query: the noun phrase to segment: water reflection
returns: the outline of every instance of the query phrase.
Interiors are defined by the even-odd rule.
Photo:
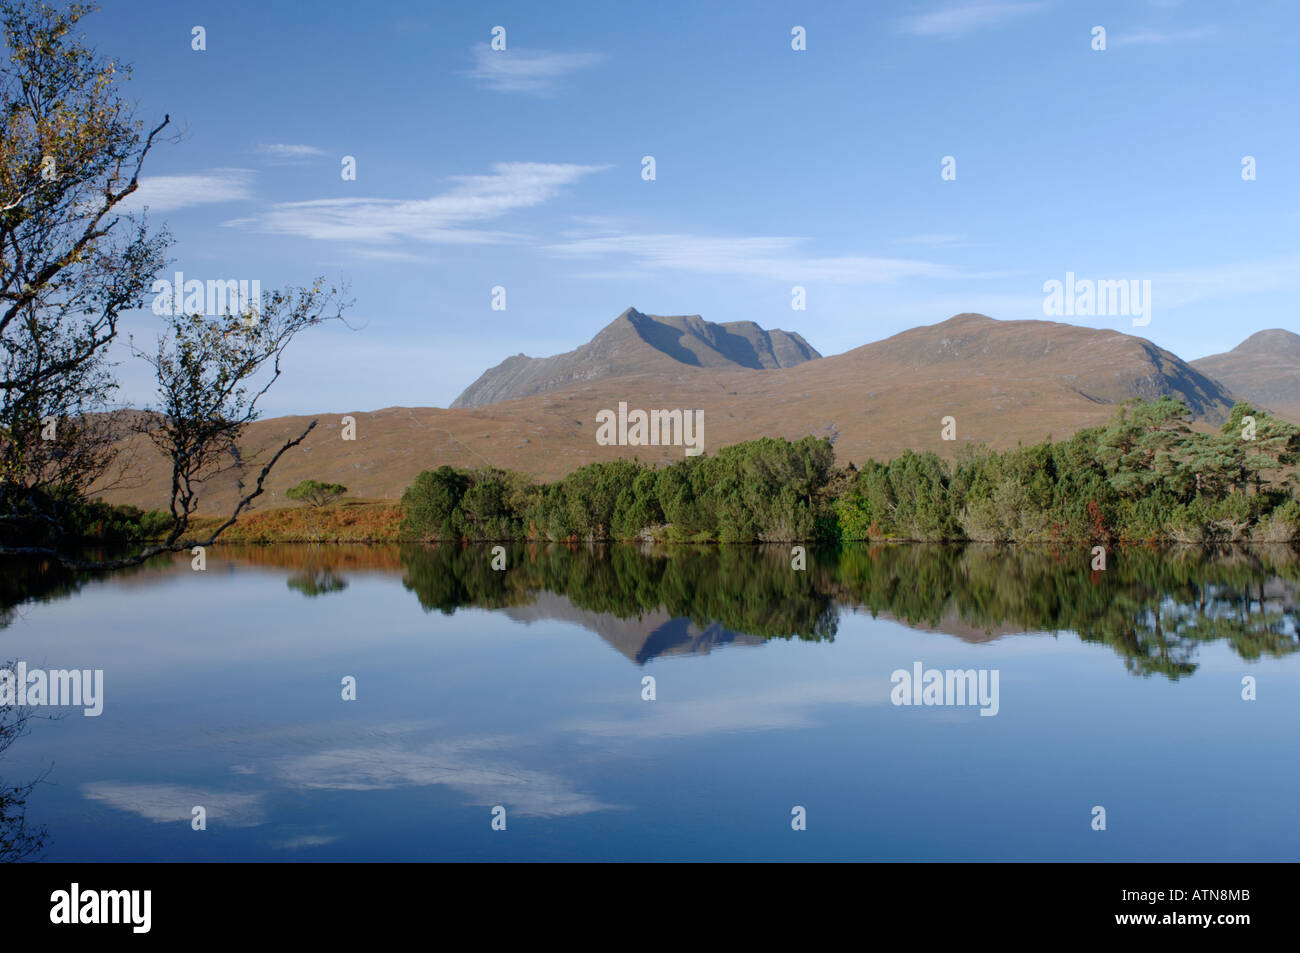
[[[977,858],[1187,859],[1192,855],[1294,859],[1296,839],[1276,824],[1295,785],[1295,664],[1270,665],[1267,694],[1243,704],[1239,661],[1290,655],[1298,645],[1300,559],[1292,549],[1119,551],[1095,574],[1087,550],[938,546],[856,546],[808,551],[806,569],[793,569],[788,547],[508,546],[505,571],[493,570],[491,547],[316,545],[213,546],[200,573],[185,553],[111,576],[72,575],[34,561],[0,567],[1,657],[104,670],[111,689],[103,716],[41,724],[0,763],[0,858],[51,853],[54,859],[245,859],[651,858],[930,859]],[[1004,703],[997,719],[966,708],[903,708],[890,705],[890,672],[921,660],[930,667],[1000,669]],[[1097,802],[1099,789],[1129,821],[1113,838],[1097,839],[1072,811]],[[843,822],[789,839],[789,805],[809,801]],[[511,837],[498,839],[487,823],[496,804],[509,808]],[[654,673],[660,692],[654,705],[642,698],[642,677]],[[340,698],[342,676],[358,677],[359,701]],[[16,787],[54,764],[51,785]],[[207,834],[191,829],[194,806],[206,808]],[[936,765],[965,782],[935,785]],[[1206,825],[1206,805],[1232,805]]]
[[[29,824],[27,817],[27,804],[29,796],[44,775],[26,783],[14,785],[0,776],[0,863],[11,862],[38,857],[44,848],[48,834],[44,826]],[[0,760],[15,741],[26,733],[31,711],[14,707],[0,707]],[[6,664],[0,663],[0,668],[9,668]]]
[[[915,546],[853,546],[810,553],[806,570],[793,570],[787,547],[515,547],[508,555],[508,570],[495,572],[481,547],[415,547],[403,549],[404,583],[425,609],[451,613],[461,607],[499,608],[515,619],[552,618],[583,623],[639,665],[661,655],[704,652],[721,643],[753,644],[763,638],[834,640],[841,609],[864,610],[918,627],[980,642],[1014,632],[1075,633],[1083,640],[1111,646],[1132,673],[1178,678],[1195,672],[1197,646],[1222,639],[1243,659],[1288,655],[1300,645],[1300,558],[1285,546],[1221,551],[1133,549],[1112,555],[1108,571],[1093,572],[1084,552],[1004,547],[919,545]]]
[[[1300,554],[1289,547],[1149,549],[1130,549],[1112,553],[1107,571],[1091,571],[1086,551],[1018,547],[919,545],[848,546],[809,551],[806,570],[794,570],[788,547],[695,547],[516,545],[506,547],[506,570],[493,570],[489,546],[399,546],[281,545],[218,547],[217,558],[287,571],[286,586],[310,598],[344,591],[353,572],[397,573],[424,610],[449,615],[466,608],[497,610],[516,622],[564,621],[584,626],[638,666],[663,656],[707,653],[721,645],[758,645],[768,639],[834,640],[843,611],[862,611],[972,641],[988,641],[1012,633],[1075,633],[1082,641],[1109,646],[1134,675],[1179,678],[1194,673],[1200,644],[1223,641],[1243,660],[1289,655],[1300,646]],[[26,603],[70,598],[93,578],[38,561],[11,560],[0,575],[0,628]],[[153,572],[188,572],[187,560],[163,558],[115,575],[115,581],[145,585]]]
[[[320,553],[316,552],[309,555],[305,564],[300,571],[289,577],[286,582],[288,588],[299,592],[309,598],[345,590],[349,582],[338,573],[336,569],[325,560]]]

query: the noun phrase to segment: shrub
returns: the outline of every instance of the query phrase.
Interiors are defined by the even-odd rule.
[[[340,484],[307,479],[286,491],[286,497],[296,502],[301,502],[318,508],[326,505],[336,500],[347,492],[347,487]]]

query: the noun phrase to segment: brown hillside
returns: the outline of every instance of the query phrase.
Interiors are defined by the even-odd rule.
[[[1138,337],[1042,321],[1003,322],[968,313],[847,352],[785,368],[764,369],[701,367],[667,359],[651,368],[475,409],[395,408],[356,413],[357,440],[341,441],[340,416],[323,417],[313,435],[283,458],[270,479],[261,508],[284,505],[284,491],[306,477],[344,483],[353,495],[375,499],[396,499],[419,471],[445,464],[461,467],[490,465],[521,470],[550,480],[583,464],[623,456],[661,463],[683,459],[683,447],[602,447],[595,443],[596,413],[626,400],[630,409],[703,409],[705,451],[766,435],[796,439],[807,434],[831,437],[841,463],[887,458],[907,448],[950,455],[971,441],[1004,448],[1068,434],[1109,419],[1117,402],[1133,396],[1179,395],[1208,423],[1224,419],[1233,402],[1225,389],[1171,354]],[[141,447],[133,486],[106,495],[110,500],[150,507],[165,503],[168,476],[151,450]],[[305,427],[310,417],[285,417],[258,422],[249,429],[245,453],[265,450]],[[205,490],[201,512],[211,512],[231,505],[235,477],[226,475]],[[958,441],[941,441],[941,417],[956,417]]]
[[[1192,366],[1220,381],[1243,399],[1292,421],[1300,424],[1300,335],[1281,329],[1272,329],[1256,333],[1228,352],[1192,361]]]

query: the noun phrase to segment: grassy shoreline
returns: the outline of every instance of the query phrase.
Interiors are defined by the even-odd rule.
[[[1300,428],[1240,403],[1218,434],[1191,430],[1185,404],[1166,398],[1123,404],[1107,426],[1081,430],[1068,439],[998,452],[972,446],[950,462],[933,453],[906,452],[888,461],[839,465],[829,438],[762,438],[661,467],[626,458],[581,466],[559,481],[540,483],[527,474],[490,467],[464,470],[445,465],[419,473],[400,500],[354,499],[246,512],[221,538],[235,542],[639,542],[787,544],[844,541],[1137,544],[1291,543],[1300,541]],[[223,523],[216,516],[192,519],[187,538],[204,538]],[[137,512],[139,535],[159,532],[168,514]]]
[[[400,534],[400,526],[406,511],[398,501],[344,500],[324,507],[286,507],[245,512],[236,523],[221,534],[218,542],[322,542],[387,543],[413,541]],[[202,537],[223,523],[225,518],[200,516],[192,521],[193,536]]]
[[[676,540],[660,526],[637,537],[555,540],[543,535],[521,537],[444,539],[402,531],[406,508],[398,501],[345,501],[315,509],[288,507],[246,513],[219,537],[218,543],[349,543],[372,544],[414,543],[419,544],[450,543],[454,545],[538,543],[653,543],[657,545],[719,545],[719,540]],[[870,535],[860,539],[846,537],[841,541],[880,544],[981,544],[1038,547],[1057,545],[1083,545],[1087,540],[1065,538],[1026,540],[987,540]],[[1111,541],[1124,546],[1182,546],[1199,547],[1275,545],[1296,546],[1297,539],[1242,538],[1233,540],[1183,540],[1172,532],[1148,537],[1128,537]],[[224,519],[204,516],[193,519],[194,535],[199,536],[216,528]],[[744,545],[760,546],[826,543],[830,540],[816,538],[748,542]]]

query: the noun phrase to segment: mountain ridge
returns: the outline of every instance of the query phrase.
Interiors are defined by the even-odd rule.
[[[705,413],[704,452],[759,437],[795,439],[808,435],[830,438],[840,464],[886,459],[907,450],[932,451],[950,459],[967,446],[983,444],[999,450],[1049,439],[1064,439],[1077,430],[1106,423],[1124,399],[1170,395],[1187,401],[1198,429],[1218,429],[1236,398],[1224,385],[1148,340],[1119,332],[1044,321],[998,321],[983,315],[962,314],[836,355],[806,360],[789,367],[755,369],[735,364],[689,365],[643,343],[636,348],[654,358],[615,375],[572,380],[556,388],[475,408],[392,407],[370,412],[348,411],[356,420],[356,441],[341,441],[340,416],[325,415],[302,444],[284,455],[271,476],[259,507],[284,505],[284,490],[307,478],[345,484],[353,497],[396,499],[420,471],[446,465],[465,468],[490,466],[521,471],[541,480],[556,479],[588,463],[632,456],[655,465],[684,459],[683,446],[607,446],[596,444],[597,415],[624,402],[631,408],[693,409]],[[134,448],[141,467],[129,486],[104,494],[109,500],[150,508],[166,503],[170,471],[152,448],[142,443]],[[250,426],[241,448],[249,465],[301,432],[312,417],[300,415],[259,421]],[[236,473],[217,476],[203,491],[201,512],[221,511],[234,499]],[[943,417],[957,420],[957,440],[941,440]]]
[[[1300,419],[1300,334],[1276,327],[1254,333],[1229,351],[1194,360],[1189,363],[1202,372],[1220,381],[1240,397],[1261,408],[1291,419]]]
[[[666,316],[646,314],[629,307],[585,344],[562,354],[539,358],[516,354],[484,372],[452,402],[451,408],[476,408],[603,378],[667,367],[665,360],[693,367],[768,369],[792,366],[822,357],[799,333],[764,329],[752,321],[708,322],[699,315]]]

